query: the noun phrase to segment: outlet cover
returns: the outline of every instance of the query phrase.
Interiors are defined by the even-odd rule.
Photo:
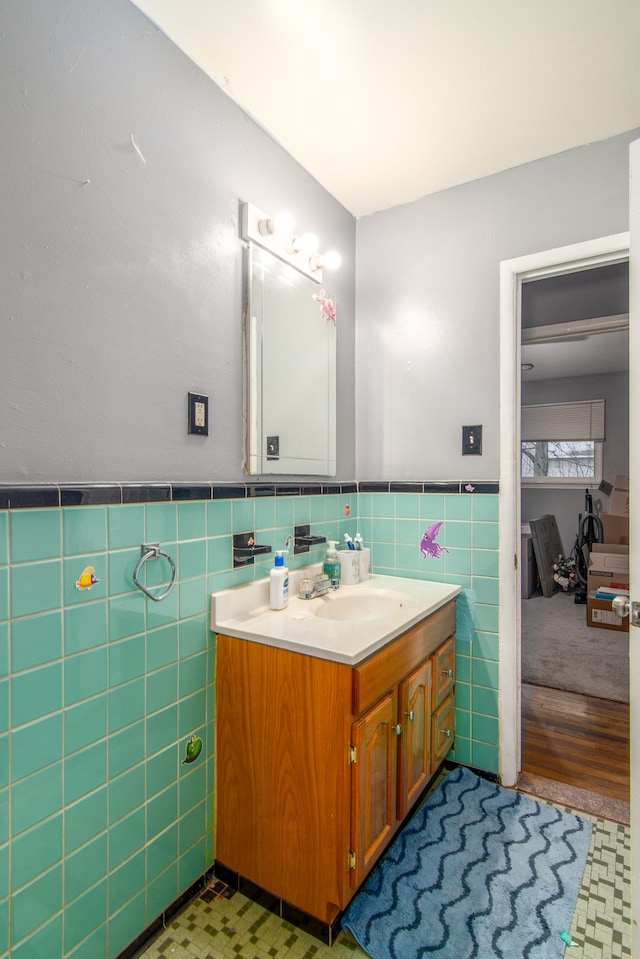
[[[482,455],[482,425],[476,425],[472,426],[462,426],[462,455]]]
[[[194,393],[188,393],[188,432],[191,434],[208,435],[208,396]]]

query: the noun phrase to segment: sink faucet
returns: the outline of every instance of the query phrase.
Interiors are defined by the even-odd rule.
[[[300,583],[299,598],[307,600],[321,596],[329,592],[330,589],[337,590],[339,585],[337,581],[332,581],[325,573],[318,573],[313,579],[309,578],[302,579]]]

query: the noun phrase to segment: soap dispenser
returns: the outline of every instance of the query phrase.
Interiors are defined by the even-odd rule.
[[[328,576],[332,586],[336,588],[339,584],[341,576],[341,566],[337,548],[337,541],[329,541],[326,556],[323,567],[324,574]]]
[[[284,564],[284,557],[286,550],[276,551],[274,567],[270,570],[270,608],[274,610],[284,609],[288,605],[289,593],[289,570]]]

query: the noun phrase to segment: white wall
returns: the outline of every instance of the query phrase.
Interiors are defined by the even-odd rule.
[[[628,230],[628,145],[640,132],[633,132],[559,154],[359,220],[357,227],[356,317],[357,453],[357,479],[496,480],[499,476],[499,261]],[[461,425],[484,425],[484,444],[482,457],[461,456]]]

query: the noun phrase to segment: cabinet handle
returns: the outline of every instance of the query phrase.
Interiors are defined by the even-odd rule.
[[[412,723],[414,719],[414,712],[411,708],[411,710],[407,712],[405,712],[405,714],[409,719]]]
[[[448,738],[451,736],[451,730],[449,729],[441,729],[440,732],[441,736],[445,736],[443,737]]]
[[[398,737],[401,735],[402,731],[402,726],[399,722],[398,724],[393,727],[392,727],[394,731]]]
[[[446,676],[450,678],[452,678],[454,674],[453,669],[449,668],[443,668],[442,672],[444,676]]]

